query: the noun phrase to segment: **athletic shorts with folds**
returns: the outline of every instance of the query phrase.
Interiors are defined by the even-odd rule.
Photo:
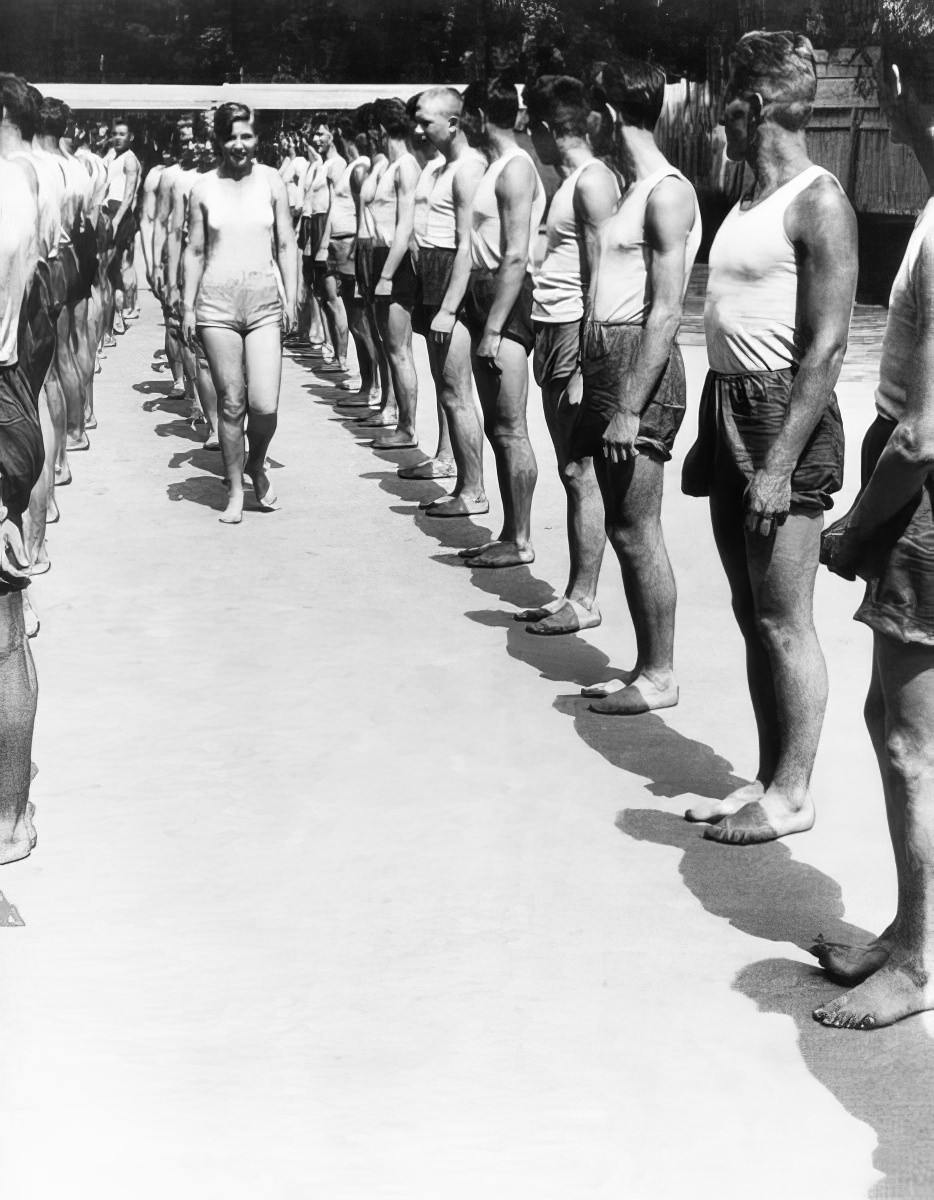
[[[430,331],[431,323],[442,305],[451,279],[456,253],[454,249],[434,247],[423,247],[419,249],[416,270],[418,286],[418,302],[413,313],[413,329],[427,338]]]
[[[463,306],[463,319],[470,333],[472,341],[477,342],[482,338],[494,299],[496,288],[496,273],[484,268],[475,268],[471,271]],[[503,338],[520,343],[528,355],[534,346],[535,336],[532,324],[532,308],[533,286],[531,275],[526,273],[518,296],[501,331]]]
[[[877,531],[867,551],[870,578],[854,618],[880,633],[900,642],[934,646],[934,505],[931,480],[927,480],[914,498]],[[896,427],[896,422],[879,415],[863,440],[861,462],[861,490],[865,488],[883,450]]]
[[[244,335],[262,327],[281,323],[282,308],[276,276],[271,272],[252,272],[236,278],[213,278],[206,272],[202,279],[195,302],[195,319],[197,328],[227,328]]]
[[[638,325],[591,322],[585,325],[581,345],[582,398],[569,449],[571,458],[580,459],[602,455],[604,433],[612,418],[618,413],[622,379],[632,366],[642,340],[643,327]],[[636,447],[665,461],[670,460],[675,439],[684,417],[686,402],[685,372],[680,349],[674,345],[667,364],[640,415]]]
[[[418,285],[414,266],[410,252],[406,251],[393,276],[390,296],[376,296],[375,290],[389,254],[389,247],[375,245],[371,239],[366,239],[358,244],[358,259],[357,284],[361,284],[360,258],[359,251],[363,248],[362,279],[364,288],[363,295],[369,303],[396,303],[411,309],[418,301]]]
[[[682,491],[689,496],[707,496],[715,489],[719,495],[732,494],[741,509],[747,485],[764,464],[767,452],[784,423],[790,403],[795,370],[791,368],[779,371],[729,375],[708,372],[699,409],[697,440],[685,458],[682,475]],[[842,487],[845,445],[842,418],[834,395],[801,454],[792,475],[791,514],[819,513],[833,506],[832,494]]]
[[[533,321],[535,340],[533,363],[533,375],[539,388],[547,382],[559,380],[570,380],[580,369],[581,357],[582,321],[562,322]]]

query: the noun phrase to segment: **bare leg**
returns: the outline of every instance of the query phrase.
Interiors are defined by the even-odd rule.
[[[412,352],[411,311],[399,303],[382,301],[376,303],[375,310],[379,334],[386,352],[397,409],[396,428],[394,432],[374,440],[374,448],[379,449],[409,448],[417,445],[416,420],[418,382]]]
[[[37,700],[37,683],[35,669],[24,627],[22,598],[19,591],[0,596],[0,864],[13,862],[26,857],[35,846],[36,836],[32,821],[33,808],[29,801],[31,773],[31,750]]]
[[[224,328],[205,327],[198,330],[218,396],[218,431],[228,490],[228,505],[219,519],[223,524],[239,524],[243,508],[244,422],[246,412],[246,379],[244,371],[244,339],[237,331]]]
[[[268,325],[247,333],[244,344],[246,369],[249,385],[247,437],[250,450],[244,468],[253,483],[256,500],[263,509],[271,511],[279,507],[277,498],[265,470],[265,459],[277,425],[277,413],[280,385],[282,356],[278,325]]]
[[[67,426],[66,447],[70,450],[86,450],[89,443],[84,429],[85,397],[72,345],[72,333],[73,313],[65,306],[59,316],[57,334],[55,364],[57,380],[64,396]]]
[[[355,299],[347,305],[348,326],[356,347],[361,380],[360,394],[367,396],[369,404],[374,405],[380,402],[381,397],[378,370],[378,352],[362,300]]]
[[[568,581],[564,593],[565,598],[593,613],[595,609],[597,587],[606,539],[603,502],[591,458],[570,461],[569,452],[582,390],[582,377],[578,371],[573,376],[544,381],[542,395],[545,417],[555,449],[559,475],[566,494],[566,518],[570,565]],[[532,621],[529,632],[546,635],[576,632],[580,627],[579,617],[568,604],[554,610],[532,609],[516,614],[516,619]],[[599,624],[598,610],[592,624]]]
[[[204,445],[208,449],[216,450],[220,448],[218,437],[218,399],[207,358],[202,347],[198,346],[195,353],[196,373],[196,384],[198,396],[209,427],[208,436]]]
[[[50,502],[54,491],[55,467],[58,450],[56,432],[50,411],[45,386],[40,391],[38,404],[44,449],[44,460],[41,475],[31,493],[29,507],[23,521],[24,543],[30,565],[34,565],[43,549]]]
[[[888,761],[890,794],[895,817],[888,817],[899,876],[898,917],[891,931],[888,956],[879,968],[855,989],[813,1011],[815,1019],[828,1026],[864,1030],[888,1025],[905,1017],[934,1007],[934,736],[934,648],[918,644],[905,644],[875,633],[875,656],[885,713],[885,750]]]
[[[329,275],[322,280],[319,301],[329,332],[335,354],[340,364],[346,368],[348,348],[348,324],[346,312],[338,291],[338,282],[335,276]]]
[[[720,825],[706,829],[704,837],[737,845],[765,841],[811,828],[815,818],[809,785],[828,696],[826,668],[813,623],[813,588],[817,569],[822,513],[811,515],[790,515],[770,539],[745,533],[747,567],[754,608],[754,625],[768,662],[779,750],[770,779],[760,780],[766,786],[762,796],[749,801],[734,814],[725,816]]]
[[[661,526],[664,462],[647,450],[622,464],[612,464],[604,457],[594,460],[595,473],[603,496],[607,534],[620,563],[626,596],[636,638],[637,662],[631,681],[622,689],[590,706],[593,711],[615,715],[631,715],[678,704],[678,689],[673,670],[676,588]]]
[[[444,345],[428,340],[428,352],[440,409],[444,415],[451,455],[456,472],[456,480],[452,493],[429,504],[425,512],[432,517],[456,517],[484,514],[490,509],[484,489],[482,464],[483,438],[481,419],[474,393],[470,359],[470,342],[468,330],[457,321],[450,337]],[[442,462],[444,474],[415,475],[416,467],[411,477],[443,477],[447,472],[447,464]]]
[[[496,361],[501,373],[497,374],[474,356],[472,346],[472,367],[483,413],[484,429],[493,449],[504,512],[503,530],[495,542],[477,549],[477,553],[463,554],[474,567],[499,568],[534,562],[531,538],[531,506],[537,475],[537,465],[527,431],[526,410],[528,387],[528,361],[524,347],[511,339],[504,338]]]

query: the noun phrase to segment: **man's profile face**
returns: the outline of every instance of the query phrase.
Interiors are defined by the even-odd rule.
[[[416,110],[413,131],[417,138],[424,137],[436,147],[441,148],[448,142],[453,131],[452,117],[442,102],[437,99],[429,99],[419,101]]]
[[[323,157],[328,153],[333,141],[332,135],[329,129],[324,125],[320,125],[315,129],[312,140],[312,143],[316,151]]]
[[[112,137],[112,143],[114,148],[118,154],[127,149],[133,139],[128,126],[124,123],[117,123],[113,126]]]
[[[727,91],[722,118],[726,139],[726,153],[729,160],[735,162],[743,161],[755,132],[758,114],[751,97],[743,96]]]
[[[179,158],[180,162],[187,166],[191,165],[195,161],[197,150],[192,126],[184,126],[179,128],[178,135],[178,140]]]

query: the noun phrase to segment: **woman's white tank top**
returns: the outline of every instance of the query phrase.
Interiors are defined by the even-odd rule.
[[[477,188],[472,207],[471,256],[473,267],[496,271],[502,263],[504,250],[503,237],[495,189],[498,178],[508,163],[518,156],[523,157],[532,167],[534,178],[532,203],[530,217],[529,245],[531,251],[545,210],[546,198],[544,188],[530,156],[518,146],[512,146],[488,168]]]
[[[823,167],[811,165],[752,208],[744,210],[738,202],[724,220],[711,246],[704,319],[709,364],[712,370],[725,374],[754,373],[787,369],[799,361],[800,349],[796,342],[797,289],[798,277],[795,250],[785,231],[784,218],[791,203],[821,175],[831,175]]]

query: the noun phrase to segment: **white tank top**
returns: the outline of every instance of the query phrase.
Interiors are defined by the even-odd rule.
[[[456,212],[453,191],[454,182],[461,167],[472,162],[486,165],[486,161],[480,152],[470,148],[457,159],[449,163],[442,161],[442,166],[428,200],[427,220],[423,235],[418,240],[418,245],[433,248],[456,249],[457,243]]]
[[[122,204],[126,188],[126,170],[128,157],[132,151],[128,150],[113,158],[108,164],[108,185],[106,198],[107,202],[114,200]]]
[[[385,168],[377,184],[374,196],[368,207],[376,245],[390,247],[395,233],[397,213],[396,178],[401,166],[410,160],[417,165],[417,161],[412,153],[406,152]]]
[[[21,156],[34,167],[38,179],[39,233],[40,253],[44,253],[49,260],[58,257],[60,243],[62,239],[62,213],[65,185],[64,176],[53,157],[41,150],[37,150],[30,154],[25,153]]]
[[[704,319],[709,364],[712,370],[725,374],[754,373],[787,369],[800,360],[800,349],[796,343],[797,267],[794,248],[785,231],[784,218],[791,203],[819,177],[831,174],[819,166],[811,165],[758,204],[744,211],[738,202],[724,220],[711,246]]]
[[[0,366],[14,366],[18,359],[18,328],[21,309],[36,263],[38,211],[37,201],[30,182],[20,167],[10,162],[0,160],[0,261],[4,285],[0,293]]]
[[[906,413],[908,389],[920,333],[921,321],[928,315],[924,300],[916,291],[917,263],[925,244],[934,244],[934,199],[930,199],[922,211],[916,223],[903,259],[892,287],[881,353],[879,385],[875,393],[876,408],[880,414],[894,421],[901,421]]]
[[[533,319],[545,323],[561,323],[579,321],[584,312],[581,265],[584,248],[579,236],[574,204],[574,194],[581,175],[590,167],[604,172],[612,178],[618,195],[618,186],[612,172],[600,160],[590,159],[579,166],[565,179],[551,200],[546,226],[546,245],[542,263],[534,270]]]
[[[414,222],[413,231],[416,244],[420,247],[430,244],[425,241],[429,219],[429,209],[431,196],[439,178],[447,164],[443,156],[438,155],[423,167],[418,179],[414,194]]]
[[[700,243],[702,230],[699,206],[693,187],[677,169],[667,164],[641,180],[637,180],[624,196],[618,210],[602,227],[598,238],[593,291],[593,320],[616,324],[644,325],[652,303],[648,248],[645,235],[646,210],[651,194],[662,180],[671,177],[681,180],[691,189],[694,207],[694,220],[686,241],[684,287],[685,292]]]
[[[221,178],[215,170],[202,177],[202,200],[206,230],[204,280],[273,270],[273,242],[275,218],[272,189],[266,173],[275,170],[255,163],[249,175],[238,181]]]
[[[531,252],[545,208],[546,199],[543,185],[530,156],[518,146],[511,146],[506,153],[491,164],[478,185],[472,207],[471,256],[473,267],[496,271],[501,264],[503,256],[503,237],[495,189],[498,178],[508,163],[517,156],[521,156],[532,166],[534,177],[533,194],[530,218],[529,245]]]
[[[349,162],[333,190],[330,214],[332,238],[350,237],[355,235],[357,218],[354,198],[349,184],[354,169],[362,165],[369,167],[369,158],[359,157]]]

